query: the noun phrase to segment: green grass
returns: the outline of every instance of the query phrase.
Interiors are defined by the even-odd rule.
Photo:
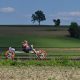
[[[51,47],[55,48],[56,46],[56,48],[61,47],[59,48],[64,47],[62,48],[67,47],[80,47],[80,40],[78,39],[76,39],[64,36],[65,37],[61,37],[49,36],[44,36],[30,35],[31,36],[27,35],[19,36],[21,35],[16,35],[14,36],[1,36],[0,39],[0,47],[10,47],[8,46],[17,47],[21,47],[21,42],[26,39],[27,40],[32,44],[35,46],[33,47]]]
[[[66,59],[62,60],[57,60],[53,59],[55,60],[45,60],[47,61],[43,60],[31,60],[27,61],[29,60],[25,61],[19,61],[21,60],[16,61],[6,60],[1,60],[0,62],[0,66],[69,66],[76,67],[80,67],[80,61],[76,61],[64,60]]]

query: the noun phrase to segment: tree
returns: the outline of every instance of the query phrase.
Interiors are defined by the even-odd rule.
[[[60,26],[60,19],[55,20],[57,19],[53,19],[53,21],[55,24],[55,26]]]
[[[79,38],[80,34],[80,28],[79,28],[77,23],[75,22],[71,22],[70,26],[68,31],[69,31],[71,37]]]
[[[32,13],[32,22],[34,23],[36,20],[39,24],[40,26],[40,22],[46,20],[45,15],[41,10],[36,11],[33,15]]]

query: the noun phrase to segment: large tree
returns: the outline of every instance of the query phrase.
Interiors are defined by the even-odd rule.
[[[53,19],[53,21],[55,24],[55,26],[60,26],[60,19]]]
[[[39,10],[37,11],[33,14],[32,15],[32,22],[34,23],[36,20],[39,24],[40,26],[40,22],[46,20],[45,15],[43,12],[44,11]]]

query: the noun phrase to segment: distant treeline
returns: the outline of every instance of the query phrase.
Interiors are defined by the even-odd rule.
[[[53,25],[0,25],[0,27],[56,27]],[[58,27],[69,27],[69,25],[61,25]]]

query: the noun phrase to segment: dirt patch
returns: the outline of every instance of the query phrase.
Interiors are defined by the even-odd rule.
[[[7,35],[27,35],[25,34],[29,35],[33,35],[44,36],[53,35],[54,37],[54,35],[58,36],[59,35],[60,36],[69,35],[68,31],[67,30],[67,29],[62,28],[62,30],[57,30],[59,31],[53,29],[55,28],[52,27],[0,27],[0,36]]]

